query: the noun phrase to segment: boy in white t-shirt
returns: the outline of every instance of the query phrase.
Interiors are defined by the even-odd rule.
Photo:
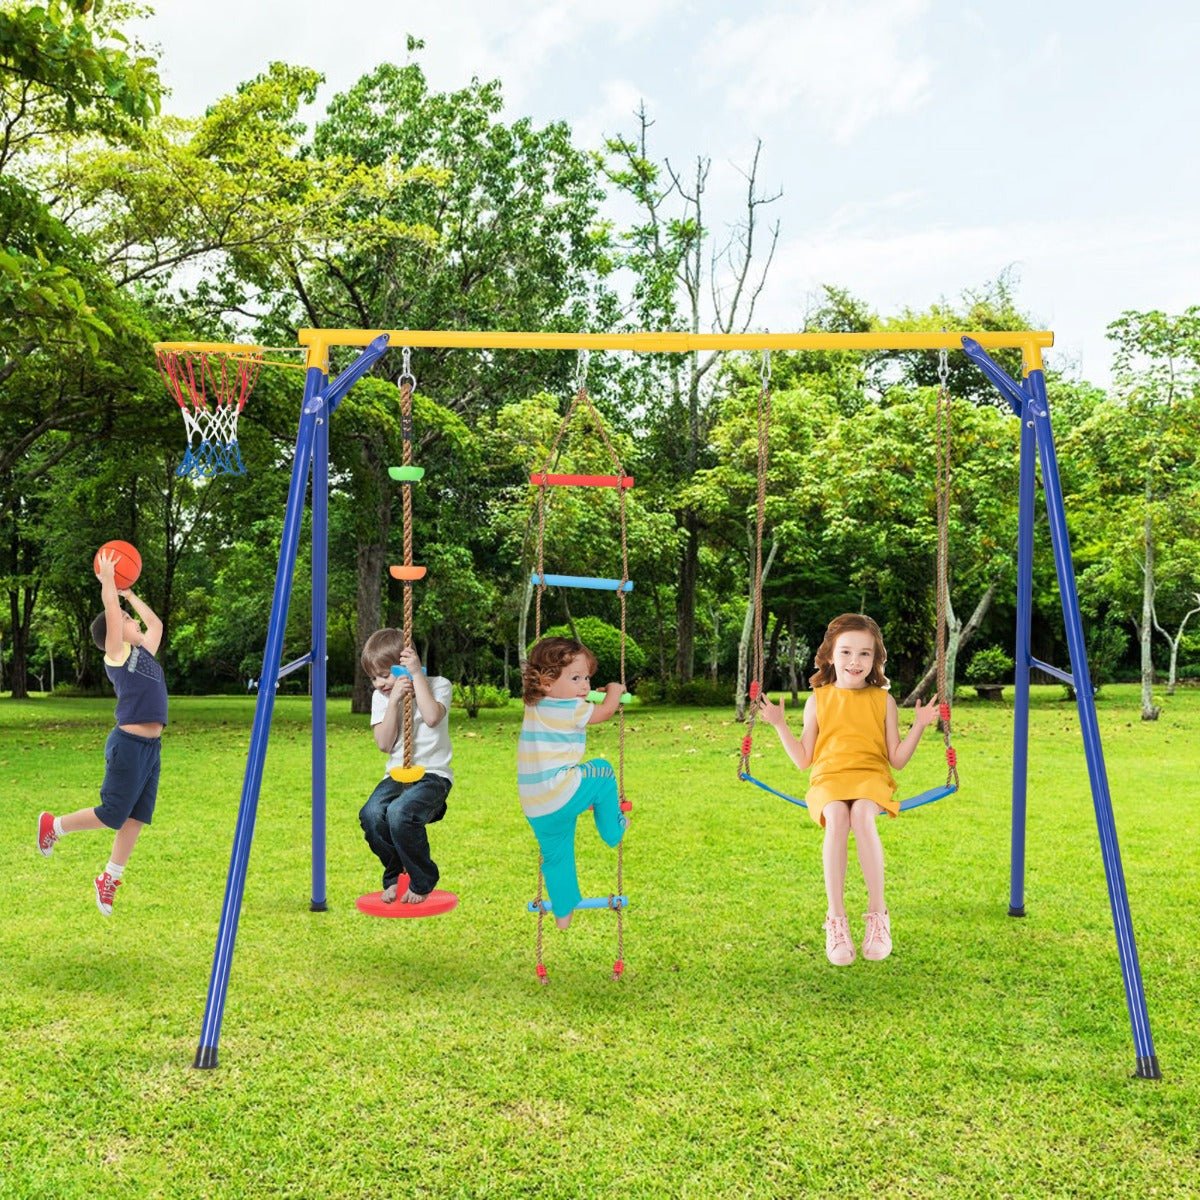
[[[447,798],[453,783],[448,717],[452,691],[451,681],[439,676],[425,677],[417,651],[406,645],[402,631],[389,627],[372,633],[363,647],[361,661],[374,686],[371,721],[377,747],[389,756],[385,771],[404,765],[403,722],[403,696],[410,693],[413,698],[413,741],[412,766],[424,767],[424,776],[412,783],[400,783],[387,772],[358,814],[367,843],[383,865],[383,902],[397,901],[397,881],[402,874],[408,875],[409,885],[399,902],[420,904],[438,883],[439,871],[430,854],[426,826],[441,820],[447,811]],[[407,675],[395,676],[390,671],[396,664],[406,669]]]

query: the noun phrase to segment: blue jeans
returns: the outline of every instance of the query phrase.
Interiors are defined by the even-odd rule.
[[[542,871],[554,914],[561,917],[572,911],[581,899],[575,859],[575,835],[577,818],[591,806],[597,831],[607,846],[615,847],[622,839],[627,822],[620,811],[617,785],[612,765],[601,758],[578,764],[582,777],[577,791],[562,808],[541,816],[528,818],[542,853]]]
[[[391,887],[402,873],[408,875],[411,891],[426,895],[436,887],[440,871],[431,857],[426,826],[441,820],[447,811],[447,798],[452,785],[450,780],[438,774],[426,773],[421,779],[411,783],[400,783],[387,776],[376,787],[358,815],[367,843],[383,865],[383,889]]]

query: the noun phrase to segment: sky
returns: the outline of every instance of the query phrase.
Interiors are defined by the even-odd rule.
[[[1200,72],[1200,6],[1192,0],[1150,0],[1142,7],[1110,0],[1009,0],[1004,4],[940,0],[540,0],[441,0],[256,3],[251,0],[158,0],[158,11],[136,29],[142,40],[160,47],[168,111],[192,116],[276,59],[316,68],[327,78],[318,106],[382,61],[406,62],[408,33],[426,42],[416,56],[436,90],[457,89],[476,77],[503,81],[507,117],[568,121],[580,146],[597,149],[605,136],[636,131],[634,112],[643,101],[652,119],[650,153],[682,167],[710,157],[708,212],[715,227],[730,225],[742,215],[746,169],[759,139],[761,190],[782,193],[767,212],[780,223],[780,243],[753,324],[778,333],[801,328],[824,283],[847,288],[883,317],[977,290],[1008,271],[1020,307],[1057,338],[1050,365],[1100,384],[1109,382],[1112,350],[1105,327],[1124,310],[1157,308],[1173,313],[1200,302]]]

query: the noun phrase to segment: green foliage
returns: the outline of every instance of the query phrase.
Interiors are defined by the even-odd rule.
[[[973,653],[963,676],[967,682],[973,684],[1006,683],[1010,682],[1014,664],[1012,657],[1002,648],[998,646],[981,647]]]
[[[670,681],[665,684],[658,680],[648,679],[640,682],[637,691],[638,701],[651,704],[672,704],[694,707],[727,707],[732,704],[734,689],[732,684],[698,677],[684,683]]]
[[[621,643],[620,630],[595,617],[584,616],[574,620],[574,633],[569,625],[556,625],[543,630],[543,637],[578,638],[596,657],[598,665],[593,684],[597,687],[621,679]],[[645,668],[646,655],[637,642],[627,635],[625,643],[625,676],[628,681],[635,681]]]
[[[512,697],[502,688],[487,684],[453,684],[452,704],[464,710],[497,709],[507,708],[512,702]]]

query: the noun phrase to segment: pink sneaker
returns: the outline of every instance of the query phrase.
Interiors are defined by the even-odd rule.
[[[54,814],[45,811],[40,814],[38,830],[38,850],[44,856],[50,856],[59,836],[54,831]]]
[[[120,886],[121,881],[114,878],[105,870],[102,874],[94,879],[94,884],[97,905],[101,913],[106,916],[111,915],[116,888]]]
[[[850,935],[848,919],[846,916],[832,917],[826,919],[824,926],[826,933],[826,954],[830,962],[835,965],[850,965],[856,957],[854,945]]]
[[[890,932],[890,919],[888,910],[881,912],[869,912],[865,914],[865,931],[862,952],[864,959],[875,961],[886,959],[892,952],[893,947]]]

